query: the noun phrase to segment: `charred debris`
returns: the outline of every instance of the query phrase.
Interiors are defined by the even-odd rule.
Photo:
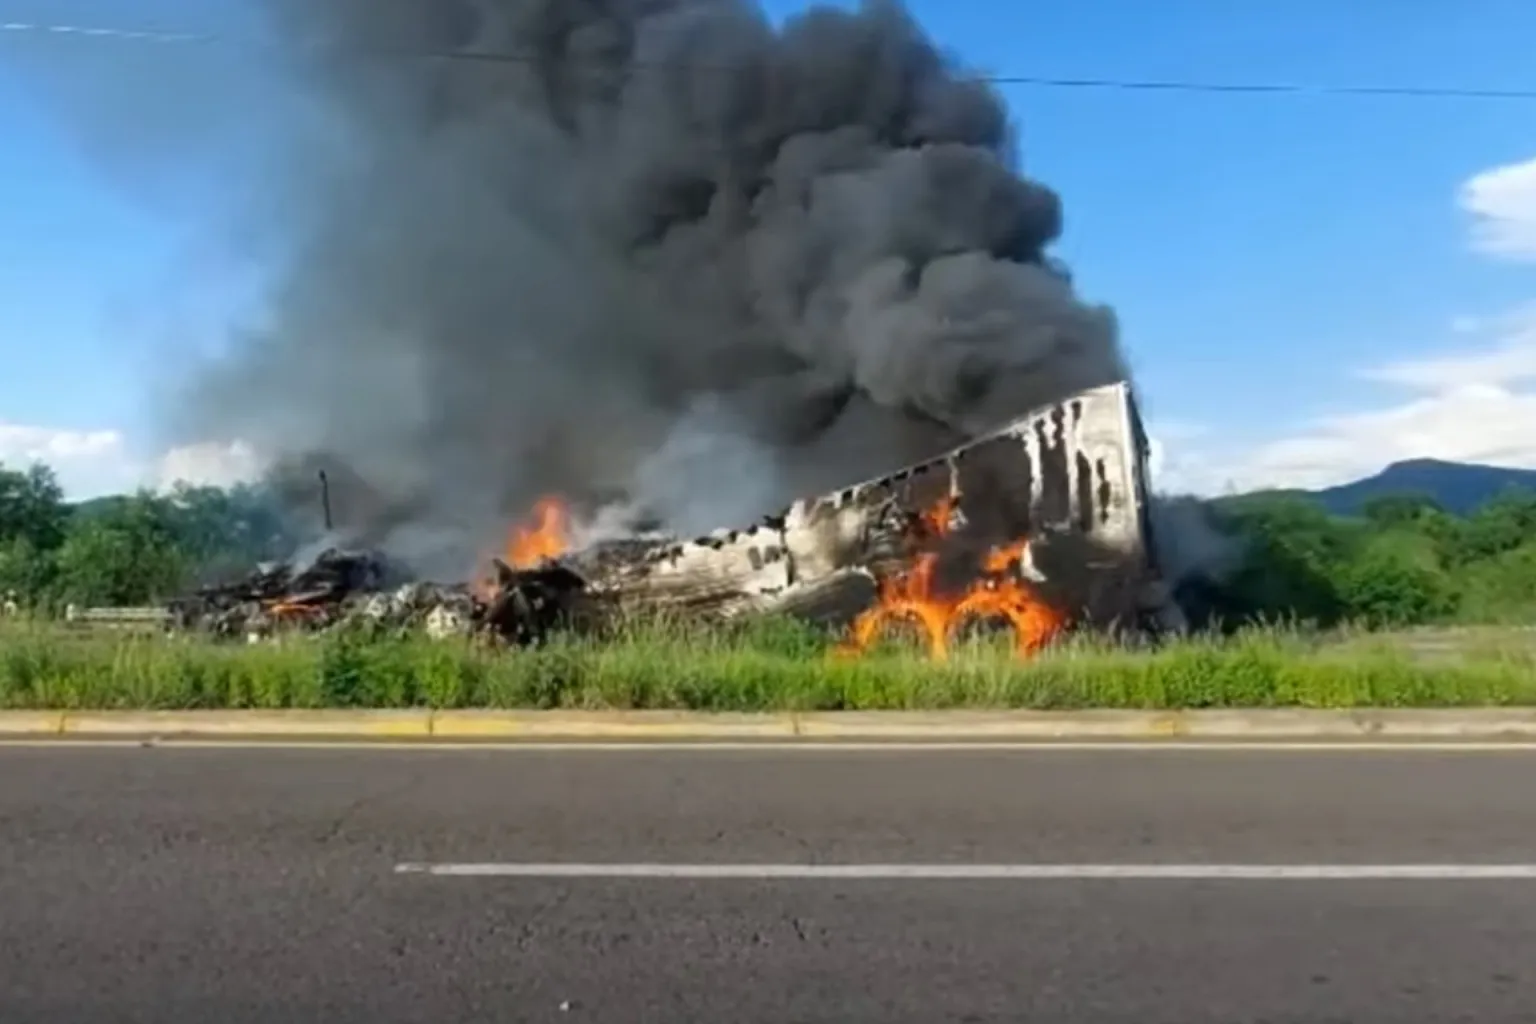
[[[498,560],[494,563],[494,579],[481,584],[444,584],[406,579],[380,552],[329,548],[302,562],[263,564],[246,577],[230,583],[201,587],[169,603],[169,621],[176,630],[255,642],[286,631],[312,632],[359,627],[398,631],[420,631],[437,640],[457,636],[481,636],[521,646],[535,643],[568,623],[585,582],[568,567],[554,562],[527,569],[514,569]]]

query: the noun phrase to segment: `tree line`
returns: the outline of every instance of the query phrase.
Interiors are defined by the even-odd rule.
[[[1181,599],[1206,625],[1288,620],[1329,626],[1347,622],[1386,626],[1447,622],[1536,623],[1536,492],[1511,490],[1465,515],[1454,515],[1426,496],[1404,495],[1374,499],[1356,515],[1334,515],[1306,496],[1258,494],[1218,500],[1208,507],[1215,523],[1242,547],[1241,564],[1222,579],[1191,582],[1182,587]],[[0,596],[32,608],[151,605],[199,581],[248,572],[257,562],[289,556],[298,542],[275,496],[255,485],[225,489],[182,485],[167,493],[140,493],[73,504],[66,501],[55,474],[44,465],[0,470]]]
[[[84,606],[136,606],[160,602],[201,578],[249,571],[255,562],[289,555],[295,542],[278,503],[257,486],[239,486],[227,489],[179,485],[168,493],[145,492],[69,504],[53,471],[40,463],[23,470],[0,467],[0,597],[27,608],[50,611],[72,603]]]
[[[1245,545],[1239,570],[1222,580],[1196,586],[1189,598],[1205,615],[1231,622],[1291,620],[1328,626],[1349,623],[1383,627],[1440,623],[1536,624],[1536,492],[1511,488],[1464,515],[1453,514],[1427,495],[1387,495],[1365,502],[1357,515],[1336,515],[1305,495],[1254,494],[1213,501],[1210,510],[1219,527]]]

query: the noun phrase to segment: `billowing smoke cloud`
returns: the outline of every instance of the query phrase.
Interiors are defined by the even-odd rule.
[[[746,521],[785,502],[922,459],[1035,405],[1124,376],[1111,311],[1084,303],[1045,252],[1062,228],[1057,195],[1020,174],[1003,103],[988,87],[956,75],[899,5],[872,1],[852,12],[816,8],[777,27],[746,0],[263,0],[274,27],[303,56],[290,71],[333,122],[328,145],[293,153],[293,239],[263,323],[193,389],[202,433],[246,438],[293,466],[333,466],[332,480],[354,483],[345,525],[432,570],[460,571],[509,518],[549,491],[593,507],[619,502],[682,532]]]

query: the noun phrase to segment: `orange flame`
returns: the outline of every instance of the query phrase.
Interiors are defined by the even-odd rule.
[[[265,612],[274,619],[286,621],[299,620],[320,616],[323,610],[317,604],[279,599],[265,603]]]
[[[536,502],[530,516],[522,523],[514,524],[509,531],[501,557],[508,566],[515,569],[530,569],[547,560],[556,559],[570,549],[570,516],[566,504],[558,497],[547,496]],[[474,593],[483,600],[490,600],[495,594],[497,585],[488,555],[483,557],[482,566],[472,587]]]
[[[522,569],[532,568],[544,561],[557,558],[569,550],[570,519],[567,507],[558,497],[548,496],[535,503],[531,524],[514,526],[506,544],[505,560],[510,567]]]
[[[888,624],[897,621],[913,621],[921,630],[932,658],[943,659],[948,655],[951,634],[969,619],[996,618],[1007,620],[1014,634],[1016,652],[1021,656],[1032,655],[1052,639],[1064,625],[1064,617],[1040,599],[1017,572],[1028,552],[1028,541],[1020,540],[992,549],[981,562],[982,577],[958,594],[940,594],[933,583],[939,555],[930,551],[919,554],[910,570],[881,580],[875,603],[855,619],[848,642],[839,651],[845,655],[867,652]],[[948,535],[956,500],[949,495],[921,514],[916,529],[918,541]]]

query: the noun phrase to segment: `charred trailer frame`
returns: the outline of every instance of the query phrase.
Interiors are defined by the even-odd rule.
[[[1099,629],[1181,629],[1184,621],[1158,571],[1149,517],[1148,444],[1129,384],[1121,382],[1085,391],[1021,416],[1000,429],[928,461],[824,496],[796,502],[783,512],[746,529],[724,530],[693,540],[632,540],[590,549],[572,557],[592,597],[644,607],[665,607],[728,618],[745,614],[783,612],[832,625],[845,625],[875,600],[879,581],[912,565],[912,525],[948,498],[957,521],[941,546],[952,571],[963,575],[986,547],[1028,540],[1022,571],[1042,599],[1075,623]]]

